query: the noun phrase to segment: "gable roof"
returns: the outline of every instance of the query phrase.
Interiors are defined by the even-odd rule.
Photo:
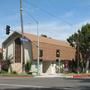
[[[71,47],[68,42],[60,40],[58,40],[46,37],[39,36],[39,41],[45,43],[56,45],[68,47]],[[24,37],[33,42],[36,41],[38,41],[38,39],[37,35],[32,34],[28,33],[24,33]],[[12,37],[16,38],[14,37],[18,35],[21,37],[21,33],[17,32],[14,32],[2,43],[5,44],[10,40],[12,39]]]
[[[39,41],[41,42],[50,44],[55,45],[59,45],[67,47],[71,47],[68,42],[63,41],[59,40],[56,40],[51,38],[40,36],[39,37]],[[30,34],[26,33],[24,33],[24,36],[30,40],[33,41],[37,41],[38,39],[37,35]]]
[[[13,32],[12,34],[8,36],[4,42],[1,44],[4,45],[8,43],[8,42],[14,38],[16,38],[16,36],[20,36],[19,37],[22,35],[18,32]]]

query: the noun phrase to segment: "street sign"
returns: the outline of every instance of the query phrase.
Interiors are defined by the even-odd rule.
[[[30,41],[26,38],[20,38],[21,42],[28,42]]]

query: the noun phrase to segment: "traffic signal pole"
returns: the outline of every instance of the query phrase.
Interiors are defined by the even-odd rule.
[[[22,40],[21,51],[21,56],[22,68],[22,72],[25,72],[25,67],[24,54],[24,40],[23,42],[24,35],[22,34],[24,34],[23,21],[23,17],[22,10],[23,12],[22,4],[22,0],[20,0],[20,15],[21,27]]]

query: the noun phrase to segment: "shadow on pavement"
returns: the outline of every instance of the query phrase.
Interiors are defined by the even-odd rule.
[[[65,89],[53,88],[20,88],[16,89],[4,89],[7,90],[65,90]]]
[[[90,86],[79,86],[77,87],[58,87],[46,88],[23,88],[11,89],[2,89],[5,90],[90,90]]]
[[[90,86],[81,86],[80,85],[79,90],[90,90]]]
[[[10,89],[3,89],[6,90],[90,90],[90,79],[68,79],[67,78],[68,82],[74,80],[74,81],[78,80],[78,82],[83,83],[83,84],[80,84],[82,85],[71,87],[73,86],[68,87],[64,86],[66,87],[58,87],[44,88],[40,88],[34,87],[24,88]],[[84,84],[84,83],[85,83],[86,84]]]
[[[84,79],[80,81],[80,82],[84,83],[82,82],[86,83],[90,83],[90,79]]]

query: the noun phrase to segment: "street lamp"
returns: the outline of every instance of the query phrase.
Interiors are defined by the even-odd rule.
[[[37,45],[38,43],[37,48],[38,48],[37,52],[38,50],[37,55],[38,53],[37,58],[37,75],[39,75],[40,74],[39,69],[39,55],[40,51],[39,53],[40,49],[39,46],[40,48],[39,41],[39,33],[38,26],[39,22],[35,22],[37,23],[37,39],[38,37]]]
[[[39,57],[39,52],[40,54],[39,50],[40,51],[39,38],[39,32],[38,27],[39,23],[31,14],[32,19],[34,20],[37,25],[37,75],[41,75],[40,74],[39,70],[40,72],[39,67],[39,62],[40,64]]]

